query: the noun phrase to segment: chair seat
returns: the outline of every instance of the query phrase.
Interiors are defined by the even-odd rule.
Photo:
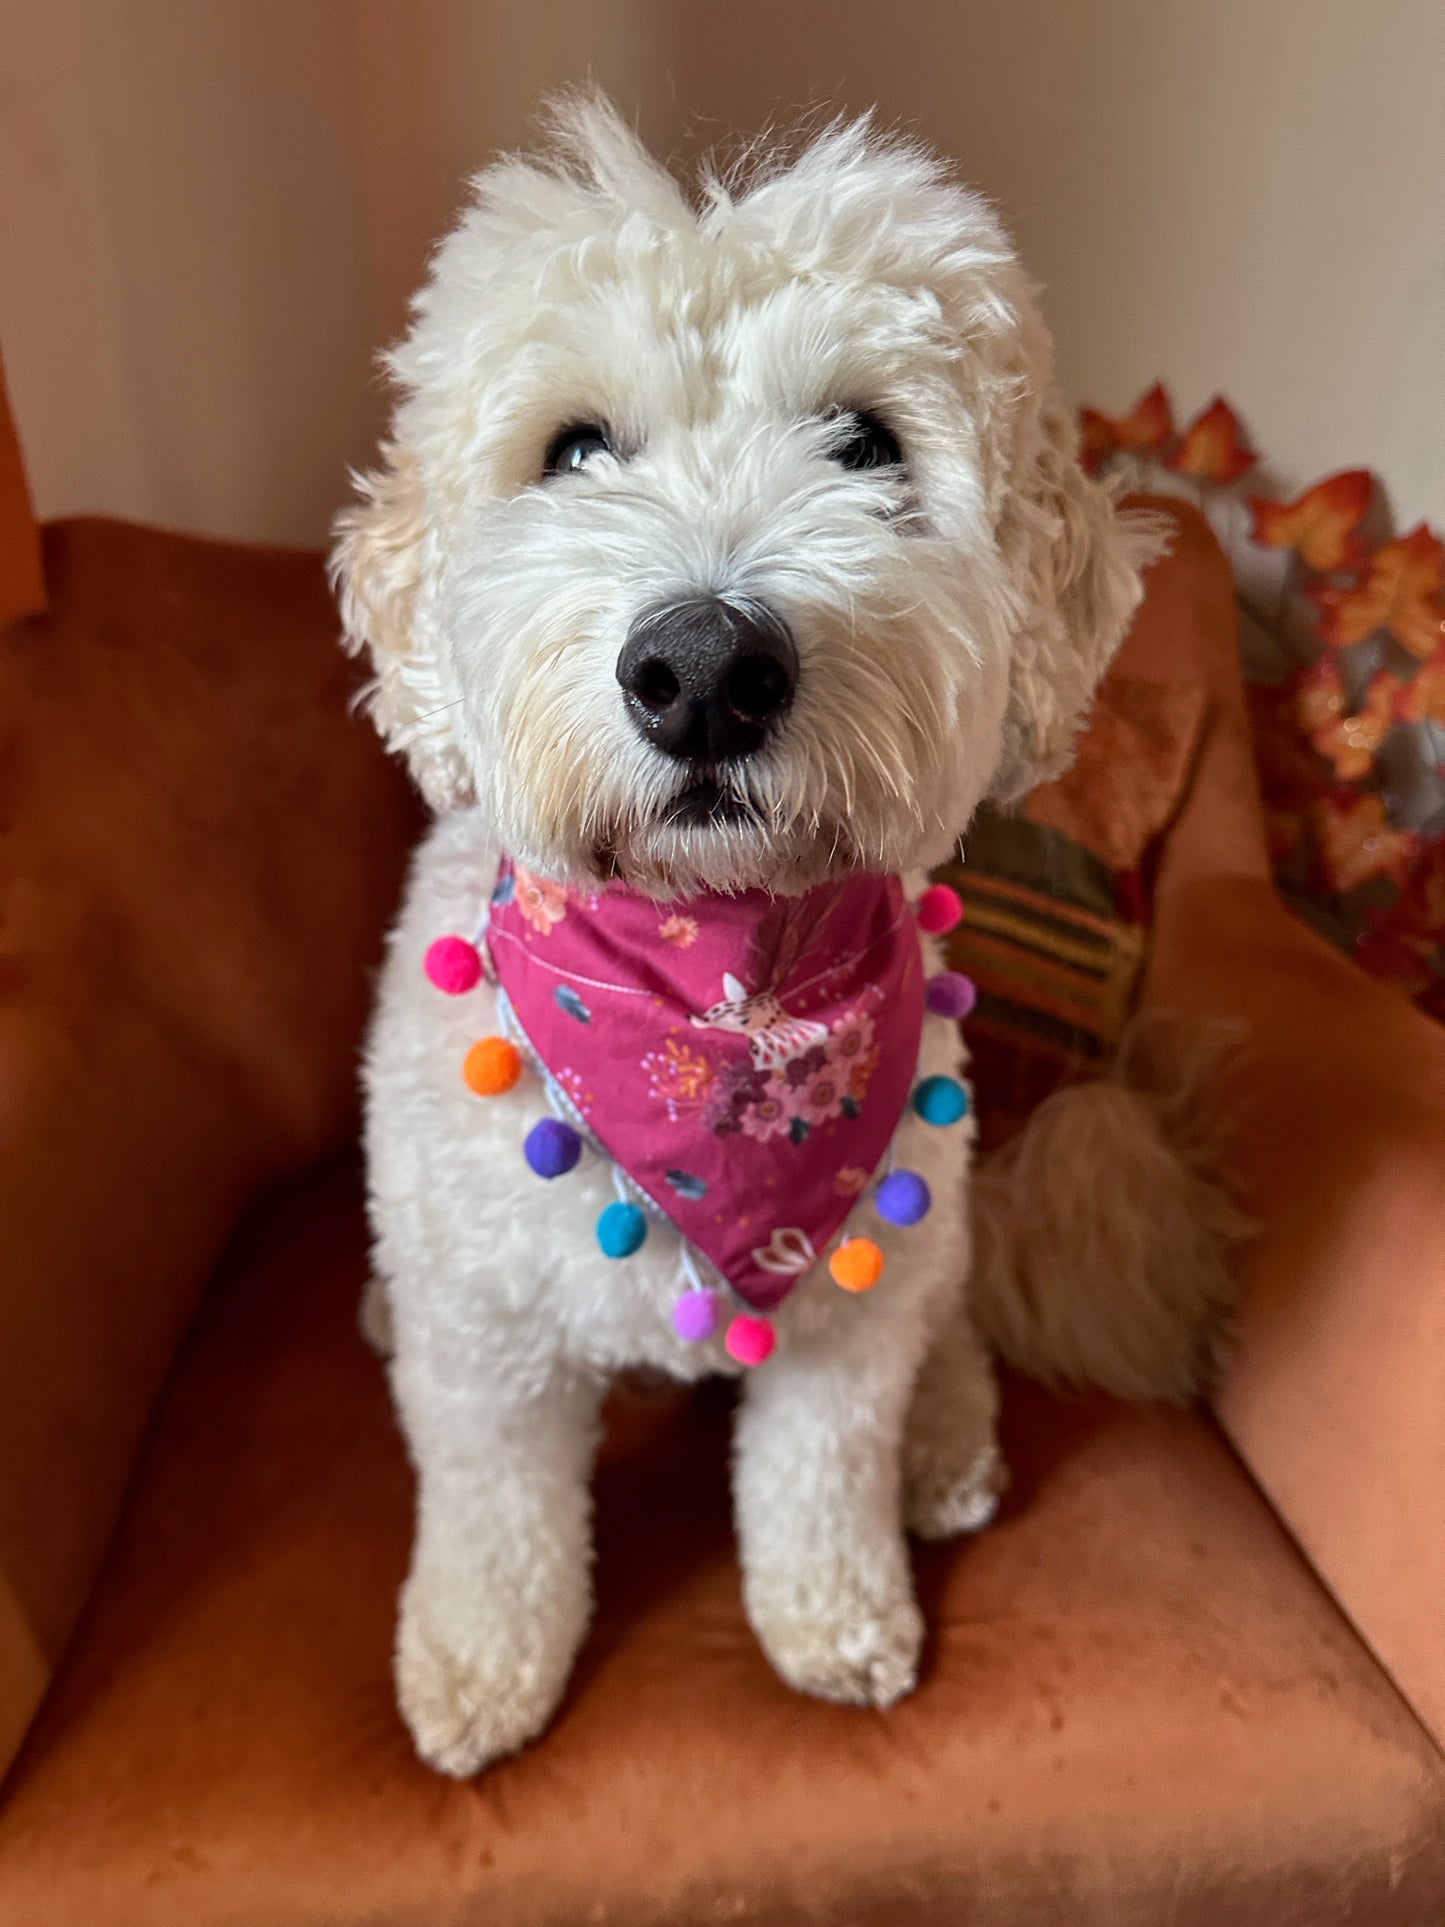
[[[1194,1415],[1005,1388],[1005,1442],[1014,1481],[1000,1521],[975,1541],[919,1551],[915,1564],[930,1635],[920,1691],[886,1715],[833,1708],[794,1696],[769,1671],[742,1615],[726,1493],[727,1392],[632,1393],[615,1401],[598,1484],[598,1615],[561,1715],[541,1743],[468,1785],[438,1779],[416,1762],[393,1706],[388,1649],[409,1534],[410,1480],[379,1365],[356,1334],[366,1246],[354,1169],[323,1169],[268,1199],[244,1225],[177,1368],[90,1612],[12,1775],[0,1820],[0,1922],[5,1927],[347,1923],[831,1923],[1218,1923],[1431,1922],[1445,1878],[1445,1773],[1433,1748],[1309,1571],[1211,1424]]]

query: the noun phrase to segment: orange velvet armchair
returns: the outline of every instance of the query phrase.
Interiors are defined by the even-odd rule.
[[[544,1741],[467,1786],[436,1779],[415,1761],[391,1700],[388,1639],[409,1533],[410,1482],[379,1369],[355,1330],[366,1259],[354,1150],[353,1068],[373,964],[416,816],[400,779],[347,711],[348,682],[317,557],[231,547],[93,519],[34,528],[9,427],[0,460],[0,692],[0,1761],[0,1927],[319,1927],[319,1923],[1003,1923],[1439,1923],[1445,1906],[1445,1036],[1292,920],[1270,888],[1242,706],[1227,566],[1200,519],[1181,510],[1173,557],[1155,567],[1124,665],[1207,692],[1206,728],[1160,863],[1146,999],[1247,1023],[1250,1046],[1221,1094],[1239,1114],[1239,1161],[1262,1232],[1250,1256],[1243,1345],[1216,1417],[1006,1387],[1004,1441],[1014,1483],[999,1523],[975,1541],[917,1554],[930,1643],[918,1694],[882,1716],[797,1699],[770,1674],[743,1620],[727,1519],[724,1392],[619,1399],[598,1474],[599,1612],[565,1707]]]

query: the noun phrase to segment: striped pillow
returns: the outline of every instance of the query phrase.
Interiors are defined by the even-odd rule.
[[[954,860],[935,873],[964,898],[965,919],[946,939],[949,966],[968,974],[978,988],[977,1006],[966,1022],[982,1145],[986,1151],[1015,1133],[1038,1103],[1065,1083],[1106,1071],[1134,1002],[1147,947],[1148,883],[1156,847],[1184,792],[1204,715],[1202,692],[1176,683],[1116,675],[1106,679],[1072,771],[1028,798],[1019,816],[980,811]]]

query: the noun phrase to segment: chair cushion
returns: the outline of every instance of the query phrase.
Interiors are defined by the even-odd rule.
[[[918,1584],[931,1632],[920,1691],[886,1715],[834,1708],[794,1696],[771,1675],[742,1616],[726,1496],[726,1391],[635,1398],[616,1409],[598,1487],[599,1611],[562,1713],[543,1741],[468,1785],[442,1781],[417,1763],[393,1707],[387,1656],[409,1531],[410,1482],[379,1367],[355,1332],[365,1247],[354,1173],[334,1167],[275,1196],[247,1222],[184,1353],[92,1609],[13,1773],[0,1819],[0,1927],[387,1924],[687,1923],[1098,1923],[1103,1927],[1434,1921],[1445,1893],[1445,1779],[1438,1756],[1298,1556],[1216,1432],[1200,1417],[1007,1389],[1005,1440],[1015,1482],[1001,1521],[975,1541],[918,1553]]]

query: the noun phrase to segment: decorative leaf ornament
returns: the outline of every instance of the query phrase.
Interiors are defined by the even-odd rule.
[[[1086,468],[1095,473],[1109,457],[1120,451],[1163,451],[1174,439],[1174,426],[1171,402],[1162,383],[1157,383],[1140,397],[1128,414],[1119,418],[1111,418],[1085,407],[1080,412],[1081,453]]]
[[[1333,764],[1337,778],[1354,782],[1371,775],[1376,754],[1396,721],[1395,704],[1402,687],[1399,678],[1382,671],[1370,680],[1364,705],[1352,709],[1347,699],[1337,662],[1327,655],[1300,676],[1296,694],[1298,719],[1314,749]]]
[[[1445,545],[1422,523],[1407,535],[1382,545],[1369,559],[1363,580],[1350,587],[1318,587],[1309,592],[1320,612],[1319,635],[1328,648],[1342,648],[1364,640],[1378,630],[1386,630],[1410,653],[1424,661],[1445,641],[1445,603],[1440,592],[1445,581]]]
[[[1250,710],[1269,847],[1279,888],[1372,971],[1445,1020],[1445,542],[1425,524],[1382,540],[1368,532],[1380,496],[1367,468],[1342,469],[1284,500],[1259,492],[1242,499],[1237,487],[1261,460],[1237,412],[1217,395],[1180,430],[1164,384],[1155,382],[1124,416],[1080,410],[1081,456],[1091,473],[1118,471],[1128,484],[1170,490],[1194,499],[1235,553],[1240,607],[1256,638],[1265,637],[1271,681],[1250,685]],[[1286,557],[1273,590],[1264,556],[1250,563],[1241,530],[1246,521],[1248,544]]]
[[[1369,470],[1355,469],[1334,473],[1290,502],[1281,503],[1254,496],[1248,501],[1253,519],[1250,538],[1261,547],[1292,549],[1306,567],[1323,573],[1362,567],[1366,553],[1357,531],[1373,499],[1373,479]]]
[[[1216,397],[1183,431],[1178,449],[1170,459],[1169,466],[1179,473],[1218,483],[1233,483],[1256,466],[1259,458],[1246,439],[1239,418],[1222,397]]]

